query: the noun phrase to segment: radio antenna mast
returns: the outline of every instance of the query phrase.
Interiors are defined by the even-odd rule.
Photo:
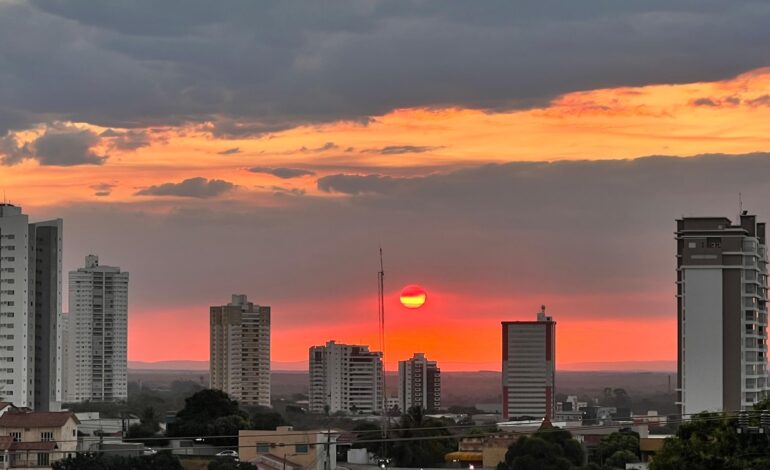
[[[383,457],[387,466],[387,437],[389,416],[388,418],[387,399],[386,374],[385,361],[385,313],[384,290],[384,275],[383,252],[382,247],[379,248],[380,266],[380,270],[378,273],[378,304],[379,310],[378,314],[379,320],[379,334],[380,348],[382,356],[382,409],[381,411],[382,415]]]

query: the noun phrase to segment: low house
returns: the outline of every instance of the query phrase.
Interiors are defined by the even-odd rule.
[[[291,426],[280,426],[275,431],[253,430],[239,430],[239,454],[242,461],[256,464],[261,470],[288,470],[293,469],[320,470],[334,470],[336,466],[337,443],[341,433],[333,430],[329,431],[322,430],[314,431],[295,431]],[[327,455],[329,461],[327,466]]]
[[[2,462],[5,468],[32,467],[48,466],[53,462],[74,454],[77,449],[77,426],[79,422],[73,412],[37,412],[18,410],[11,410],[0,415],[0,448],[3,458]]]

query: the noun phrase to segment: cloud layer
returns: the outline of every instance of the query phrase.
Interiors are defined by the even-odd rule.
[[[479,3],[456,0],[343,0],[332,4],[300,5],[277,0],[256,3],[240,0],[212,4],[201,0],[93,4],[84,0],[0,2],[0,133],[54,120],[85,122],[118,128],[190,122],[211,122],[210,132],[221,136],[256,135],[302,124],[347,119],[362,122],[396,108],[422,106],[455,106],[488,109],[524,107],[544,102],[564,92],[603,87],[722,79],[770,63],[770,5],[760,0],[737,0],[733,2],[684,0],[633,2],[551,0],[533,3],[497,1]]]

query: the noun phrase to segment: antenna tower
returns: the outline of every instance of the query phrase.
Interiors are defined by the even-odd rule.
[[[387,466],[387,444],[388,420],[386,376],[385,359],[385,313],[384,290],[384,276],[383,251],[381,247],[379,248],[380,264],[380,270],[378,273],[378,302],[379,334],[380,348],[382,355],[382,382],[383,386],[382,395],[382,425],[383,447],[383,457]]]

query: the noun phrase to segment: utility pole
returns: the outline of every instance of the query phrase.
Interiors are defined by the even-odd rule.
[[[331,468],[330,453],[330,440],[331,430],[330,423],[328,423],[327,428],[326,456],[324,468],[327,470],[332,470]]]

